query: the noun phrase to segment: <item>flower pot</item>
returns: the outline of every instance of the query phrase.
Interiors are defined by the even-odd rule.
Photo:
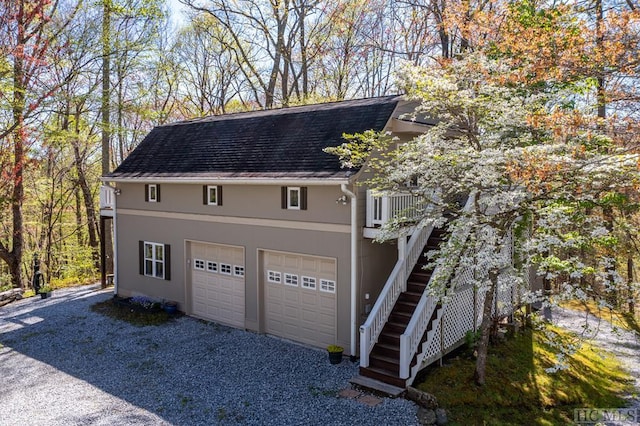
[[[331,364],[340,364],[342,360],[343,356],[343,352],[329,352],[329,360]]]
[[[51,292],[45,292],[43,293],[39,293],[41,297],[41,299],[45,299],[51,296]]]
[[[170,315],[173,315],[177,313],[177,305],[174,303],[167,303],[165,304],[164,304],[163,308],[166,313]]]

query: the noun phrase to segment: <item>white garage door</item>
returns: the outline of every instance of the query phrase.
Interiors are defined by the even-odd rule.
[[[263,257],[264,270],[263,280],[265,288],[265,328],[267,333],[315,346],[325,347],[336,342],[336,263],[335,259],[276,252],[264,252]]]
[[[192,301],[193,315],[206,319],[236,327],[245,328],[245,277],[244,248],[214,244],[191,243]]]

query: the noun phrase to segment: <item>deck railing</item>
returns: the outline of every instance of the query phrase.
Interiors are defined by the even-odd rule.
[[[104,185],[100,189],[100,209],[105,210],[109,209],[113,210],[115,206],[115,195],[114,188]]]
[[[426,204],[422,198],[409,194],[401,194],[383,195],[371,190],[367,190],[367,202],[366,227],[371,228],[381,226],[392,219],[400,217],[408,221],[415,219],[419,219],[422,215]]]

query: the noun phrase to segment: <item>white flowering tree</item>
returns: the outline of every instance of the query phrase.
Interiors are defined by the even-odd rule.
[[[502,63],[474,54],[462,59],[427,68],[406,65],[399,74],[399,85],[405,88],[407,98],[418,102],[415,112],[405,119],[435,118],[439,123],[420,136],[394,149],[393,136],[370,133],[350,137],[342,146],[327,151],[337,154],[345,165],[364,165],[377,176],[368,183],[383,193],[409,192],[440,208],[424,210],[420,225],[432,224],[448,229],[448,242],[432,256],[432,266],[438,267],[428,290],[437,297],[444,297],[455,273],[465,268],[473,274],[473,284],[481,294],[486,292],[482,313],[475,379],[481,386],[485,381],[485,370],[495,293],[501,286],[527,283],[528,269],[535,263],[539,272],[549,278],[566,277],[561,286],[563,297],[583,297],[595,294],[584,286],[584,275],[611,274],[607,257],[592,256],[596,264],[587,264],[578,254],[586,248],[606,244],[609,233],[590,214],[604,194],[633,187],[638,184],[638,156],[614,143],[588,126],[589,111],[579,111],[574,93],[546,88],[535,90],[509,82],[509,68]],[[388,232],[416,224],[397,220],[385,226]],[[471,208],[463,209],[461,199],[472,196]],[[571,127],[578,120],[582,128]]]

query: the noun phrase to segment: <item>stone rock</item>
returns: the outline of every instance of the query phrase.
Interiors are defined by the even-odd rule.
[[[429,426],[435,424],[437,419],[435,411],[433,410],[422,407],[419,407],[416,416],[421,425]]]
[[[22,297],[22,290],[18,288],[14,289],[13,289],[0,293],[0,306],[3,306],[16,300],[20,300]]]
[[[420,406],[429,409],[433,410],[438,408],[437,398],[433,395],[410,386],[407,389],[407,398],[413,401]]]
[[[445,409],[439,408],[435,410],[436,420],[436,425],[441,426],[446,425],[448,422],[447,413]]]

